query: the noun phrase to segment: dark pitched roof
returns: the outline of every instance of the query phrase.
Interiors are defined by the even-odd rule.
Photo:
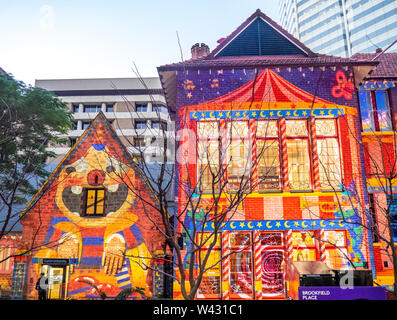
[[[164,65],[157,68],[164,91],[167,103],[171,110],[175,112],[176,104],[176,71],[192,70],[196,70],[231,68],[266,68],[289,67],[341,67],[350,66],[358,69],[355,73],[357,85],[373,66],[375,66],[380,62],[366,60],[339,57],[315,53],[308,48],[301,42],[286,31],[258,9],[211,52],[206,56],[201,58],[188,60],[181,62]]]
[[[262,56],[250,56],[228,57],[223,57],[212,59],[193,59],[182,62],[165,65],[158,67],[158,71],[167,71],[189,69],[194,69],[198,68],[203,69],[207,68],[228,67],[232,68],[235,67],[254,67],[258,66],[269,67],[296,66],[306,67],[313,66],[358,65],[377,65],[377,62],[368,63],[370,61],[359,61],[354,59],[318,54],[318,55],[310,57],[299,55]]]
[[[159,72],[164,71],[184,70],[185,69],[228,67],[254,67],[258,66],[269,67],[294,66],[310,66],[361,65],[368,65],[368,61],[358,61],[354,59],[333,56],[315,53],[313,52],[301,42],[262,12],[258,9],[245,21],[228,36],[211,52],[205,57],[197,59],[192,59],[181,62],[164,65],[157,68]]]
[[[378,66],[370,73],[367,79],[376,78],[397,78],[397,53],[382,53],[378,58],[374,60],[379,62]],[[351,57],[358,60],[371,60],[375,58],[380,53],[358,53],[354,55]]]
[[[258,9],[254,14],[253,14],[213,50],[208,58],[234,56],[256,56],[279,55],[293,55],[295,54],[309,56],[313,55],[313,52],[297,39],[283,29],[276,23]]]

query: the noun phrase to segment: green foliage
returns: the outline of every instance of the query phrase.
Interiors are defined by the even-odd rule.
[[[56,155],[47,149],[48,146],[59,144],[65,142],[58,136],[66,133],[72,127],[72,113],[68,110],[67,105],[50,92],[43,89],[27,86],[22,82],[15,80],[11,75],[0,75],[0,190],[1,200],[9,206],[13,204],[22,204],[26,202],[26,195],[32,195],[36,193],[36,185],[40,185],[49,175],[44,166],[47,159]],[[33,183],[32,177],[39,180]]]

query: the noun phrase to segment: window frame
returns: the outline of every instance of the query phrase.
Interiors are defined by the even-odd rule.
[[[252,231],[237,231],[235,232],[229,232],[229,246],[230,250],[229,263],[230,267],[229,282],[229,291],[231,299],[243,299],[239,296],[242,292],[233,292],[232,283],[232,274],[239,274],[239,271],[232,271],[233,264],[231,259],[238,253],[246,252],[250,252],[250,259],[249,264],[250,262],[251,278],[251,294],[245,293],[245,294],[249,295],[252,300],[255,294],[255,274],[254,265],[255,267],[254,260],[254,250],[253,245],[254,241]],[[240,249],[239,246],[232,246],[231,240],[233,234],[240,235],[245,234],[249,235],[250,239],[249,243],[244,249]]]
[[[313,164],[312,148],[311,143],[312,137],[308,119],[285,119],[286,123],[293,121],[304,121],[306,129],[307,134],[306,136],[300,135],[302,136],[290,136],[286,132],[286,150],[282,151],[287,153],[288,160],[287,163],[288,175],[288,179],[290,186],[290,192],[305,192],[309,191],[312,192],[314,188]],[[291,158],[288,153],[288,142],[291,141],[302,141],[302,140],[306,141],[308,154],[308,158],[309,170],[308,169],[309,177],[309,184],[308,188],[292,188],[291,169],[290,171],[291,165]]]
[[[105,107],[106,112],[114,112],[114,104],[106,104],[106,109]]]
[[[277,273],[282,275],[282,283],[284,284],[285,280],[283,270],[286,266],[285,267],[285,263],[286,243],[283,231],[274,230],[272,231],[261,231],[259,234],[259,239],[261,248],[260,252],[261,256],[261,261],[263,260],[263,256],[264,252],[269,251],[278,251],[282,253],[282,261],[281,270]],[[283,292],[276,294],[269,292],[264,292],[264,283],[262,283],[261,290],[263,296],[271,298],[276,298],[285,297],[285,287],[283,284]],[[264,243],[264,237],[271,234],[276,234],[280,237],[281,243],[277,244],[270,244]],[[263,270],[261,267],[261,278],[263,275]]]
[[[316,118],[315,122],[316,130],[316,135],[315,139],[317,140],[317,147],[319,144],[319,140],[323,141],[329,139],[335,139],[337,143],[339,159],[339,171],[340,179],[339,184],[342,184],[343,169],[342,164],[342,160],[341,143],[339,137],[339,127],[337,119],[333,118]],[[335,127],[335,135],[331,136],[318,134],[317,125],[317,120],[333,120]],[[320,189],[325,191],[329,191],[340,190],[340,188],[338,187],[326,186],[322,186],[321,183],[321,171],[323,167],[323,166],[320,161],[320,154],[317,149],[318,158],[319,166],[319,181]]]
[[[152,107],[152,112],[167,113],[168,113],[168,109],[164,105],[160,104],[153,104]]]
[[[86,217],[101,217],[105,216],[105,212],[106,194],[106,189],[104,188],[85,188],[84,191],[84,212],[83,216]],[[90,191],[95,191],[94,209],[94,213],[87,213],[88,203],[88,195]],[[103,191],[103,211],[102,213],[97,213],[98,201],[97,199],[98,195],[98,191]]]
[[[381,242],[380,241],[379,232],[379,223],[377,213],[375,195],[374,193],[368,193],[369,205],[369,210],[372,221],[373,228],[370,229],[372,236],[372,240],[377,243]]]
[[[240,176],[237,188],[232,187],[232,185],[229,180],[230,170],[233,160],[231,154],[232,143],[236,141],[240,141],[239,148],[243,142],[244,148],[247,141],[247,147],[248,147],[246,160],[245,167],[244,171],[248,170],[247,182],[248,180],[248,186],[246,192],[251,192],[252,186],[252,143],[250,135],[249,122],[248,120],[232,120],[230,121],[226,121],[226,145],[224,149],[226,153],[226,163],[221,164],[226,166],[226,170],[225,174],[227,181],[227,189],[229,193],[233,193],[238,192],[241,188],[241,183],[245,183],[243,182]],[[237,135],[233,137],[233,124],[237,123],[243,123],[246,125],[247,135],[244,137]]]
[[[324,233],[331,232],[343,233],[344,237],[344,244],[343,246],[330,244],[327,239],[326,241],[324,238],[325,242],[325,249],[326,253],[330,250],[334,250],[340,254],[340,258],[344,259],[346,265],[342,267],[347,267],[350,263],[347,258],[346,258],[342,252],[345,251],[344,254],[349,253],[347,239],[348,241],[346,230],[325,230]],[[331,262],[328,260],[329,256],[329,252],[326,259],[326,262]],[[322,238],[321,241],[323,240]]]
[[[86,113],[98,113],[102,111],[102,106],[99,104],[84,104],[83,108],[83,112]],[[95,108],[95,111],[92,109]]]
[[[135,106],[135,111],[138,112],[147,112],[148,110],[148,104],[146,103],[136,103]],[[142,108],[145,110],[137,110],[141,108]]]
[[[393,234],[394,241],[397,241],[397,195],[392,194],[392,201],[391,205],[388,198],[387,200],[387,204],[389,208],[389,212]],[[394,207],[393,201],[394,202],[395,202],[396,209],[393,209]]]
[[[83,121],[82,124],[82,130],[85,130],[90,126],[91,122],[89,121]]]
[[[306,230],[294,230],[292,233],[292,247],[293,261],[317,261],[320,256],[320,254],[316,239],[317,238],[316,231]],[[309,245],[305,244],[303,246],[294,244],[294,234],[299,234],[303,235],[308,234],[310,234],[308,236],[312,238],[312,244]],[[302,253],[303,250],[306,250],[314,252],[314,260],[295,260],[295,252],[298,258],[299,254],[301,254],[304,259],[304,257]],[[310,233],[311,233],[313,234],[311,236]]]
[[[76,137],[69,137],[70,148],[71,147],[73,147],[77,142],[78,138]]]
[[[217,142],[218,148],[218,163],[217,163],[219,175],[221,174],[220,168],[221,164],[220,145],[220,122],[216,120],[215,121],[211,121],[205,120],[207,121],[201,121],[197,122],[197,139],[196,143],[197,157],[197,171],[196,169],[197,176],[196,181],[201,187],[201,192],[205,194],[210,194],[214,191],[219,193],[220,187],[220,176],[219,178],[218,187],[213,189],[212,187],[213,181],[211,186],[208,185],[208,188],[203,189],[203,180],[205,177],[204,172],[201,172],[201,161],[199,155],[199,144],[203,142]],[[213,137],[208,136],[206,137],[201,137],[199,130],[200,123],[217,123],[218,132],[218,137]],[[207,166],[212,165],[207,163],[205,165]],[[201,178],[201,184],[200,181],[200,176]]]
[[[148,129],[148,125],[146,120],[135,120],[134,123],[134,129],[137,130],[143,130]],[[140,128],[142,127],[137,127],[138,124],[144,124],[144,127]]]
[[[277,133],[277,137],[265,136],[258,135],[258,129],[255,139],[256,148],[257,152],[256,159],[257,157],[257,167],[258,175],[257,173],[258,178],[257,185],[258,191],[262,193],[270,192],[275,190],[280,191],[282,190],[282,184],[281,151],[281,146],[282,148],[280,133],[279,121],[275,120],[257,120],[256,123],[257,128],[260,121],[265,122],[269,121],[273,121],[276,125]],[[259,144],[263,142],[265,147],[266,141],[276,141],[278,145],[277,147],[278,153],[278,177],[279,179],[277,188],[261,188],[260,179],[261,181],[259,170],[261,157],[264,157],[265,151],[259,156],[260,148]]]
[[[222,295],[222,265],[224,262],[220,260],[216,267],[213,268],[219,268],[219,275],[217,276],[219,279],[219,292],[210,294],[204,294],[200,292],[201,282],[199,289],[197,290],[196,297],[198,299],[221,299]],[[221,242],[222,237],[221,232],[218,232],[217,241],[212,249],[210,253],[209,259],[206,261],[210,260],[211,255],[215,252],[219,254],[219,255],[222,260],[222,250],[223,250]],[[198,260],[198,255],[204,253],[204,257],[209,248],[210,244],[214,241],[212,239],[201,246],[200,250],[196,253],[196,257]],[[206,241],[205,234],[211,235],[215,236],[215,234],[211,232],[197,232],[196,237],[197,244],[201,244],[201,240],[200,237],[203,237],[204,242]],[[209,273],[212,268],[203,273],[203,278],[208,271]]]
[[[154,129],[158,130],[167,131],[168,127],[167,129],[167,123],[163,121],[159,121],[157,120],[155,121],[151,121],[151,128]],[[153,125],[156,124],[156,126]],[[158,128],[157,126],[158,123]]]
[[[133,142],[133,146],[136,148],[145,148],[146,146],[146,144],[145,137],[140,136],[136,136],[135,138],[134,136]],[[143,143],[143,144],[141,143],[142,141]],[[139,141],[139,145],[138,143]]]

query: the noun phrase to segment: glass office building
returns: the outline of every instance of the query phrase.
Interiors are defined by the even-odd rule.
[[[358,52],[374,52],[378,48],[384,49],[397,39],[397,0],[279,0],[280,20],[281,26],[294,35],[315,52],[345,57],[349,57]],[[388,50],[388,52],[397,52],[397,44]]]

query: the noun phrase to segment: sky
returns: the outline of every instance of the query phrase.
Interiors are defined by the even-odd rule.
[[[259,8],[263,12],[278,23],[278,0],[209,0],[193,1],[171,0],[50,0],[46,1],[32,0],[0,0],[0,67],[17,79],[31,85],[38,79],[110,78],[115,77],[135,77],[134,69],[138,70],[141,76],[146,77],[158,76],[157,66],[180,61],[191,57],[190,47],[196,43],[206,43],[212,51],[217,45],[217,40],[227,36]]]

